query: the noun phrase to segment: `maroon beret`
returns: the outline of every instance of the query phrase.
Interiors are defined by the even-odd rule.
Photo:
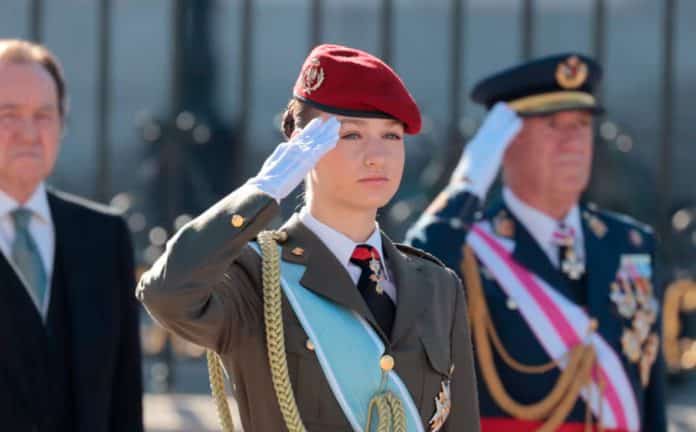
[[[405,126],[405,133],[416,134],[421,130],[421,118],[418,106],[401,79],[391,67],[371,54],[345,46],[325,44],[314,48],[307,57],[294,87],[294,97],[299,100],[325,112],[352,117],[391,118],[401,121]]]

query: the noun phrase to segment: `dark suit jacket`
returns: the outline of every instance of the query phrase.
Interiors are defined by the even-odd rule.
[[[133,254],[129,233],[123,219],[102,207],[62,193],[50,191],[48,195],[50,209],[55,228],[56,260],[53,280],[60,278],[62,283],[64,319],[58,330],[63,336],[60,348],[70,360],[67,373],[71,413],[67,414],[73,431],[90,432],[142,431],[142,394],[140,348],[138,329],[138,307],[131,294],[134,285]],[[65,371],[55,371],[47,351],[47,328],[29,297],[24,286],[4,256],[0,254],[0,384],[0,409],[1,429],[10,431],[55,432],[57,419],[66,413],[58,412],[63,393],[54,375]],[[58,298],[52,294],[49,317]]]
[[[136,294],[156,319],[177,334],[220,353],[227,369],[233,377],[244,430],[258,432],[286,431],[270,376],[265,340],[260,257],[247,244],[280,212],[276,201],[250,187],[242,187],[225,198],[187,225],[169,242],[166,253],[143,275]],[[435,398],[440,391],[441,382],[449,377],[452,364],[456,365],[452,378],[452,413],[441,432],[479,431],[478,408],[464,294],[457,276],[433,258],[411,248],[399,247],[383,236],[384,257],[394,275],[398,294],[396,316],[391,338],[379,331],[379,335],[395,359],[395,368],[410,392],[425,425],[435,412]],[[308,347],[306,333],[288,303],[284,301],[283,307],[286,347],[289,373],[302,419],[309,432],[347,432],[352,430],[332,392],[312,349]],[[283,228],[289,235],[283,246],[282,259],[307,266],[301,282],[304,287],[356,312],[375,326],[376,321],[345,269],[323,243],[294,216]],[[297,247],[305,252],[299,256],[292,253]]]

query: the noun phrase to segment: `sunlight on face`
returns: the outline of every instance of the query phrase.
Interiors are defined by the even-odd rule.
[[[361,118],[336,116],[341,123],[340,138],[335,148],[324,156],[310,173],[309,180],[310,199],[321,205],[330,205],[336,208],[343,208],[354,211],[374,211],[386,205],[398,189],[403,173],[405,157],[404,140],[404,125],[393,119]],[[328,118],[328,114],[322,114],[322,118]]]
[[[559,196],[571,194],[579,196],[586,189],[590,178],[593,150],[592,114],[582,111],[567,111],[545,116],[525,118],[523,129],[507,150],[504,159],[504,170],[505,182],[511,186],[525,189],[531,193]]]
[[[24,182],[37,184],[50,174],[56,161],[59,145],[62,123],[58,107],[57,93],[54,81],[46,70],[38,64],[20,64],[0,62],[0,183],[4,184],[21,179]]]

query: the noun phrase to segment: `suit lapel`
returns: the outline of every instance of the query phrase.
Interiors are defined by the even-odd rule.
[[[109,368],[109,361],[112,351],[110,343],[114,315],[112,302],[103,298],[112,294],[109,290],[114,289],[111,280],[104,284],[106,291],[98,288],[99,281],[93,276],[100,274],[99,261],[90,259],[98,245],[92,245],[90,239],[81,234],[82,228],[70,206],[61,199],[49,192],[48,197],[56,235],[56,260],[54,266],[54,276],[61,276],[65,301],[67,333],[71,342],[69,349],[72,363],[74,398],[77,418],[81,418],[85,411],[83,407],[93,405],[93,386],[98,382],[101,368]]]
[[[303,265],[307,268],[300,281],[301,285],[317,294],[358,313],[373,326],[384,340],[388,340],[377,324],[376,320],[344,267],[318,237],[301,222],[298,215],[294,214],[291,219],[280,229],[288,233],[288,239],[282,246],[282,260],[289,262]]]
[[[387,236],[382,234],[382,245],[388,269],[393,277],[397,293],[397,303],[395,320],[391,337],[392,344],[397,344],[400,339],[408,334],[408,330],[417,322],[419,317],[426,308],[428,303],[422,294],[430,292],[429,282],[423,264],[401,253]]]

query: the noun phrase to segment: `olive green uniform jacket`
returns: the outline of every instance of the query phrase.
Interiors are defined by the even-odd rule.
[[[244,429],[248,432],[273,432],[286,431],[272,384],[265,342],[260,256],[247,245],[279,214],[278,202],[251,186],[243,186],[226,197],[181,229],[168,243],[164,253],[140,280],[136,294],[157,321],[176,334],[219,353],[232,379]],[[301,283],[304,287],[359,314],[374,327],[395,360],[395,369],[410,392],[427,430],[443,380],[451,379],[452,410],[442,432],[479,431],[478,405],[465,298],[459,278],[434,258],[412,248],[396,245],[383,235],[383,251],[397,290],[396,315],[392,335],[384,335],[346,270],[324,244],[294,216],[281,228],[288,233],[288,239],[282,246],[282,259],[307,266]],[[306,334],[289,304],[283,299],[283,313],[289,373],[301,416],[308,432],[352,430],[330,388]]]

